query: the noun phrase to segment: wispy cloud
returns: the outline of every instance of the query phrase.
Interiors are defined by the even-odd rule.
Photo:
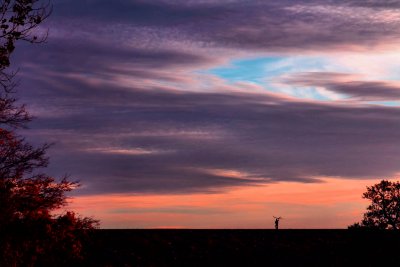
[[[110,147],[107,147],[103,148],[88,148],[83,150],[84,152],[95,153],[113,154],[128,155],[149,155],[154,154],[165,153],[165,151],[161,151],[145,149],[141,148],[122,148]]]
[[[349,74],[320,72],[310,72],[308,73],[298,73],[286,79],[285,81],[290,84],[300,86],[313,86],[320,87],[344,95],[348,98],[358,100],[365,101],[400,100],[400,83],[393,81],[379,81],[363,80],[363,77]]]
[[[152,90],[119,90],[115,87],[102,90],[97,87],[91,88],[85,84],[88,93],[82,92],[83,99],[63,96],[70,105],[79,107],[80,112],[64,115],[61,122],[59,118],[41,118],[32,125],[33,130],[40,131],[40,136],[35,136],[35,141],[57,140],[57,145],[51,152],[52,163],[50,167],[53,173],[61,174],[66,170],[73,170],[75,175],[89,185],[83,190],[87,193],[104,192],[176,192],[217,191],[227,187],[258,183],[269,183],[279,181],[318,182],[317,176],[328,176],[354,178],[390,177],[399,171],[398,160],[400,149],[392,144],[397,142],[400,129],[398,122],[400,109],[357,104],[325,103],[294,100],[262,93],[173,92]],[[243,174],[243,179],[237,179],[234,175]],[[171,151],[174,153],[152,153]],[[59,98],[62,92],[56,91]],[[82,149],[86,149],[87,153],[82,153]]]
[[[169,1],[113,1],[97,0],[83,2],[55,1],[53,14],[48,23],[51,33],[48,42],[42,46],[22,45],[14,60],[21,68],[21,95],[38,117],[27,133],[34,142],[57,141],[50,153],[51,159],[50,172],[56,176],[68,172],[86,185],[78,194],[123,193],[190,193],[197,192],[216,193],[237,186],[267,184],[285,181],[303,183],[319,183],[322,177],[340,177],[347,179],[390,177],[399,172],[400,108],[371,105],[364,102],[399,99],[394,62],[400,40],[399,4],[395,1]],[[222,73],[231,62],[241,64],[238,72]],[[284,58],[265,66],[261,59]],[[366,64],[375,58],[379,64]],[[243,64],[249,69],[243,74]],[[382,62],[391,62],[387,67]]]

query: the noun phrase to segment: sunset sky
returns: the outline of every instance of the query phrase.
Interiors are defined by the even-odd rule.
[[[282,216],[281,228],[343,228],[360,220],[367,204],[361,197],[366,187],[382,179],[399,179],[400,169],[400,1],[392,0],[270,0],[256,1],[220,0],[112,0],[53,0],[53,14],[39,30],[49,32],[47,43],[38,45],[22,43],[13,58],[14,69],[19,68],[19,96],[36,118],[23,133],[36,144],[53,141],[54,145],[48,152],[51,162],[47,173],[60,177],[66,174],[82,183],[82,187],[72,194],[70,208],[82,214],[100,219],[102,228],[273,228],[273,216]]]

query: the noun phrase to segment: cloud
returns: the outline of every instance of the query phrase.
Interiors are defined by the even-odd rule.
[[[27,44],[23,44],[21,48],[28,50],[24,53],[17,54],[14,60],[22,63],[22,67],[27,69],[40,68],[48,74],[76,75],[83,74],[86,79],[95,78],[101,78],[108,79],[115,74],[128,75],[132,78],[151,79],[174,80],[173,76],[166,74],[163,70],[168,69],[169,71],[183,67],[187,68],[215,63],[215,60],[205,55],[167,49],[145,49],[132,47],[128,47],[123,45],[116,47],[109,43],[99,43],[88,41],[84,43],[80,43],[75,40],[71,40],[63,42],[52,42],[43,46],[39,46],[32,48]],[[26,70],[25,75],[30,73]]]
[[[115,43],[124,43],[147,47],[175,47],[187,49],[192,46],[231,49],[251,49],[266,52],[291,52],[306,51],[311,52],[337,49],[358,50],[368,50],[374,47],[385,46],[398,44],[400,17],[397,12],[398,3],[391,1],[323,1],[319,0],[307,1],[203,1],[199,2],[163,1],[111,1],[99,0],[77,5],[68,1],[59,1],[55,3],[55,15],[51,27],[63,32],[58,37],[75,36],[70,32],[77,31],[80,35],[101,41],[105,40],[99,36],[108,36],[107,41]]]
[[[200,1],[190,1],[184,4],[180,1],[88,1],[77,4],[71,1],[56,1],[50,22],[51,34],[47,44],[34,47],[21,45],[14,61],[21,69],[21,97],[38,118],[25,133],[35,144],[55,141],[56,145],[49,151],[51,160],[50,173],[59,176],[67,172],[85,184],[79,194],[120,193],[164,193],[217,192],[236,186],[265,184],[283,181],[306,183],[319,183],[322,177],[337,177],[347,179],[391,177],[399,172],[400,148],[397,144],[400,136],[399,108],[368,105],[357,102],[352,103],[297,100],[281,94],[267,92],[262,86],[246,83],[227,83],[201,71],[227,62],[244,54],[273,53],[315,53],[356,50],[384,46],[398,42],[399,32],[398,18],[391,8],[396,8],[394,2],[387,7],[376,7],[378,1],[360,5],[355,13],[350,12],[356,2],[316,1]],[[353,80],[350,76],[328,73],[313,73],[292,78],[288,83],[317,86],[361,100],[397,98],[397,89],[390,82]]]
[[[159,153],[163,153],[163,151],[148,150],[140,148],[129,148],[131,149],[119,148],[111,147],[107,147],[105,148],[91,148],[83,150],[85,152],[101,153],[110,154],[132,155],[146,155]]]
[[[399,172],[398,159],[400,155],[400,148],[396,145],[400,132],[398,121],[400,109],[367,105],[352,105],[297,101],[265,93],[201,92],[180,92],[161,90],[147,90],[131,88],[128,92],[124,87],[100,88],[66,78],[63,84],[81,89],[80,99],[56,90],[48,93],[45,98],[35,100],[46,104],[46,99],[61,98],[77,109],[71,114],[67,108],[62,117],[48,117],[38,119],[27,133],[34,142],[56,141],[57,145],[50,151],[51,163],[50,172],[59,176],[67,171],[86,185],[80,193],[108,193],[125,192],[148,193],[217,192],[228,187],[286,181],[307,183],[320,181],[318,177],[342,177],[348,179],[391,177]],[[139,147],[140,151],[167,152],[162,153],[121,153],[132,151],[138,152]],[[106,153],[95,150],[100,148],[114,148]]]
[[[206,215],[215,214],[224,214],[228,213],[222,209],[211,208],[197,207],[195,208],[183,206],[173,206],[175,207],[171,207],[163,208],[165,207],[157,208],[129,208],[113,209],[109,211],[110,213],[117,214],[124,214],[147,213],[156,213],[181,214],[197,214],[202,215],[202,214]]]
[[[308,73],[298,73],[284,79],[283,81],[292,85],[303,87],[314,86],[323,88],[337,93],[346,95],[348,98],[363,101],[394,101],[400,99],[400,84],[393,81],[376,81],[364,80],[361,76],[339,73],[315,72],[310,72]]]

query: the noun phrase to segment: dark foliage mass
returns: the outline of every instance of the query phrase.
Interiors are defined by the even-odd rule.
[[[390,229],[395,230],[399,229],[400,225],[400,182],[393,182],[382,180],[381,182],[372,186],[367,187],[367,191],[363,194],[363,198],[370,200],[371,204],[367,207],[367,211],[364,216],[361,222],[353,224],[348,228],[357,228],[380,229]]]
[[[70,191],[80,185],[76,182],[71,182],[65,177],[59,181],[53,177],[46,175],[42,170],[49,164],[46,156],[47,144],[40,147],[34,147],[16,133],[19,128],[24,127],[32,119],[24,105],[18,105],[15,95],[15,73],[8,70],[10,66],[10,57],[14,51],[16,42],[22,40],[34,43],[45,41],[46,33],[41,34],[37,30],[38,25],[50,15],[50,6],[35,0],[2,0],[0,7],[0,237],[0,266],[43,266],[68,265],[82,257],[82,242],[89,231],[96,226],[97,222],[90,218],[81,218],[73,212],[67,212],[61,215],[53,215],[54,211],[66,205],[66,192]]]

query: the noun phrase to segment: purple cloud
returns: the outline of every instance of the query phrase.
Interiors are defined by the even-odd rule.
[[[400,148],[397,144],[400,139],[399,108],[357,104],[323,103],[296,100],[266,92],[246,90],[245,85],[224,83],[211,76],[198,72],[242,53],[304,53],[367,48],[398,42],[399,36],[399,22],[395,17],[380,17],[395,11],[397,4],[390,0],[386,6],[377,1],[314,1],[188,1],[157,1],[150,3],[143,1],[88,1],[79,4],[71,1],[55,1],[54,14],[48,24],[52,32],[47,44],[34,47],[23,45],[14,59],[21,68],[21,99],[28,103],[38,118],[26,133],[34,143],[53,142],[57,144],[50,151],[51,162],[50,172],[55,175],[70,173],[86,185],[80,192],[87,194],[119,192],[213,192],[234,186],[283,181],[304,182],[320,182],[320,177],[341,177],[347,179],[389,177],[399,173]],[[299,85],[320,86],[361,100],[398,98],[397,88],[384,81],[375,82],[354,80],[343,83],[332,73],[313,73],[296,77],[287,82]]]
[[[292,85],[301,86],[313,86],[322,87],[328,90],[346,95],[350,98],[362,101],[366,101],[399,100],[400,96],[400,85],[394,82],[384,81],[366,81],[358,80],[363,77],[354,77],[354,75],[336,73],[318,72],[312,72],[310,73],[298,73],[284,80],[286,82]]]
[[[160,47],[177,42],[185,42],[185,47],[190,45],[242,49],[251,49],[268,52],[303,51],[324,51],[337,48],[358,49],[369,49],[374,46],[393,44],[397,42],[400,37],[398,12],[399,4],[395,1],[323,1],[319,0],[307,1],[189,1],[154,1],[150,3],[146,1],[99,1],[75,4],[70,1],[60,1],[55,3],[55,14],[51,28],[63,29],[64,35],[76,31],[86,36],[104,41],[100,36],[107,36],[109,42],[132,42],[138,45],[145,45]]]
[[[400,110],[396,108],[369,106],[347,106],[332,104],[320,104],[312,102],[295,102],[263,94],[208,93],[153,91],[134,89],[127,91],[123,88],[91,88],[86,84],[65,82],[81,89],[80,100],[58,91],[49,92],[45,99],[61,98],[71,106],[79,107],[73,114],[67,109],[62,117],[41,118],[32,124],[31,138],[37,142],[56,141],[57,145],[51,151],[51,171],[58,176],[67,170],[85,182],[87,193],[104,192],[174,192],[213,191],[230,186],[281,181],[308,182],[318,182],[318,177],[371,178],[392,176],[399,172],[398,159],[400,155],[400,148],[394,145],[400,137],[400,127],[398,120]],[[244,174],[238,178],[211,170],[234,170]],[[53,105],[59,102],[43,101],[44,105]]]

